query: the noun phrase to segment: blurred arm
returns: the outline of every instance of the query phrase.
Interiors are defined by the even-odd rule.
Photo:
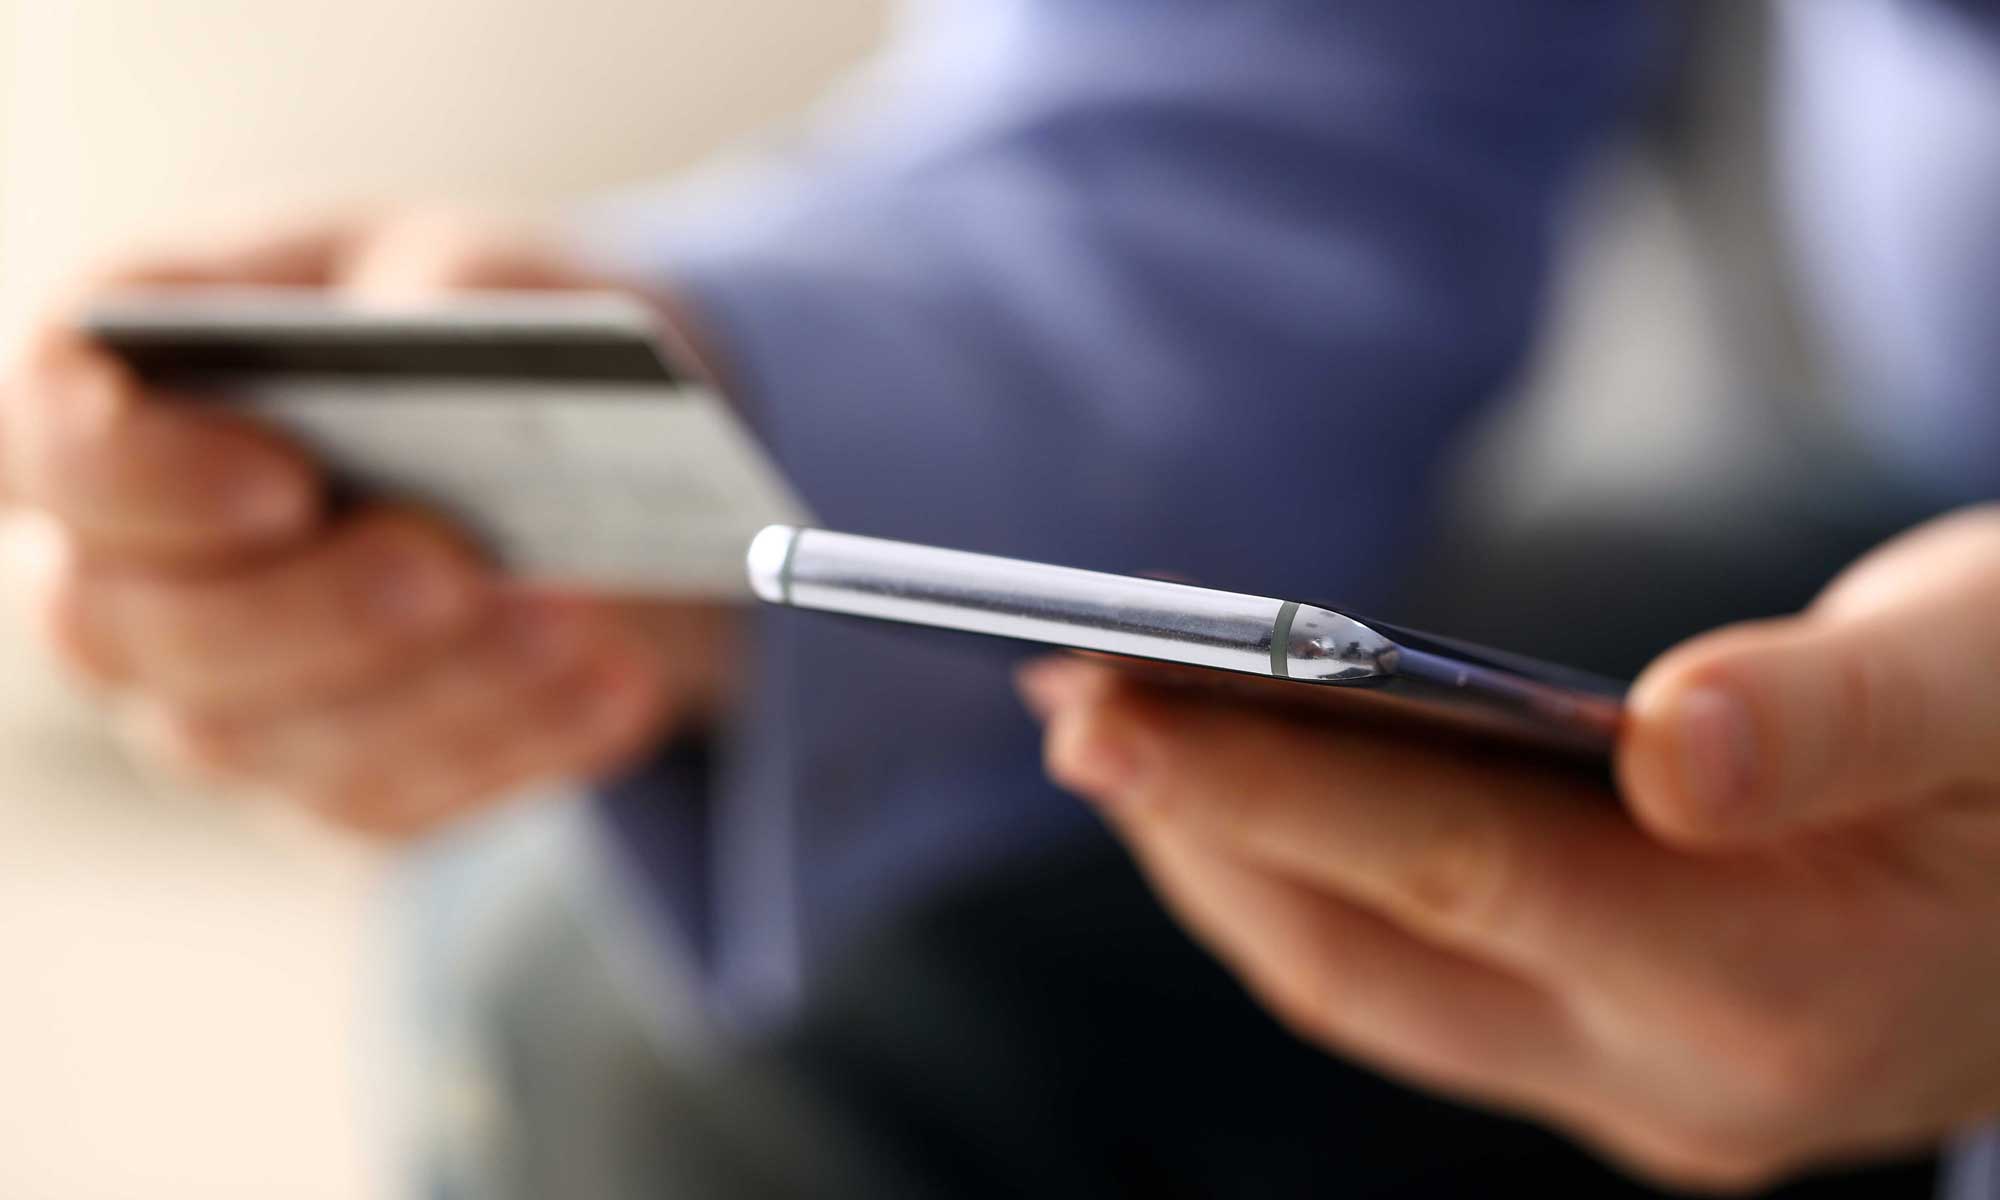
[[[1297,522],[1300,498],[1364,503],[1376,530],[1342,542],[1346,562],[1368,562],[1391,546],[1441,442],[1467,410],[1502,386],[1527,343],[1565,182],[1621,111],[1654,46],[1646,5],[1543,0],[1315,3],[1182,0],[1019,0],[926,7],[871,85],[799,151],[746,170],[746,186],[716,186],[696,213],[637,204],[609,212],[623,266],[639,265],[689,301],[740,396],[827,524],[1026,553],[1171,555],[1152,564],[1241,579],[1272,572],[1267,536],[1238,562],[1239,532]]]

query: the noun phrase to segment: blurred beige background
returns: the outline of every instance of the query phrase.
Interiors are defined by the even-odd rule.
[[[175,0],[0,0],[0,328],[15,332],[50,284],[115,247],[224,214],[383,195],[533,209],[672,170],[799,107],[879,37],[881,0]],[[0,636],[0,1197],[15,1200],[163,1197],[340,1199],[377,1193],[366,1156],[366,1058],[358,1045],[375,853],[172,787],[127,768],[101,730],[100,715],[62,688],[21,637],[18,596],[8,593]]]
[[[395,195],[533,209],[673,170],[798,108],[879,38],[884,0],[218,0],[0,0],[0,333],[18,328],[51,282],[109,249],[221,214]],[[0,1197],[11,1200],[149,1196],[346,1198],[379,1194],[366,1160],[367,1063],[359,1011],[371,950],[368,906],[384,860],[375,852],[141,775],[113,752],[99,713],[61,687],[21,636],[16,595],[0,597],[0,916]],[[1493,491],[1490,504],[1528,521],[1585,493],[1628,492],[1680,472],[1714,442],[1720,394],[1686,233],[1655,182],[1632,170],[1608,174],[1587,219],[1597,232],[1577,254],[1524,417],[1496,435],[1535,446],[1526,485]]]

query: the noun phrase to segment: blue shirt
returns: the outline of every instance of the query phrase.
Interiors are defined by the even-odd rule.
[[[885,61],[798,147],[739,168],[701,203],[615,205],[604,217],[626,268],[656,275],[696,308],[733,367],[742,402],[801,491],[828,527],[1113,570],[1167,569],[1269,594],[1322,595],[1365,608],[1394,571],[1452,436],[1509,382],[1529,346],[1573,184],[1670,64],[1676,6],[1626,0],[960,0],[920,7]],[[746,1019],[783,1009],[822,959],[875,920],[946,883],[1057,839],[1097,836],[1093,822],[1042,778],[1037,735],[1008,687],[1006,653],[989,645],[761,611],[750,701],[703,802],[659,774],[611,790],[605,809],[671,913],[671,936],[703,967],[721,1011]],[[1916,147],[1857,110],[1895,100],[1920,120],[1973,103],[2000,79],[1995,37],[1981,4],[1940,0],[1792,0],[1782,38],[1787,177],[1803,200],[1796,250],[1838,345],[1846,390],[1890,460],[1944,497],[2000,489],[2000,330],[1992,327],[1999,256],[1971,272],[1963,208],[1983,203],[1984,255],[2000,250],[2000,137],[1994,121],[1961,121],[1953,143]],[[1868,63],[1873,93],[1843,85]]]

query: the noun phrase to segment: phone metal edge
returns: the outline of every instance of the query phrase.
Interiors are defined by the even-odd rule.
[[[751,590],[765,602],[1309,682],[1360,683],[1389,677],[1398,651],[1394,643],[1361,622],[1326,609],[1270,598],[813,529],[771,525],[753,538],[745,557]]]

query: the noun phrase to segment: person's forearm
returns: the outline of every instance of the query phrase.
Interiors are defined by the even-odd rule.
[[[873,142],[848,138],[717,217],[623,242],[627,264],[668,282],[710,334],[711,358],[827,524],[1011,550],[1241,578],[1273,569],[1235,556],[1243,531],[1302,526],[1319,548],[1312,584],[1326,586],[1331,544],[1347,564],[1385,560],[1450,429],[1516,365],[1533,318],[1554,210],[1585,151],[1614,118],[1637,73],[1648,33],[1638,5],[1464,4],[1449,27],[1385,2],[1340,8],[1187,2],[1165,6],[1025,4],[1004,46],[961,31],[940,36]],[[1332,537],[1300,509],[1367,513]]]

